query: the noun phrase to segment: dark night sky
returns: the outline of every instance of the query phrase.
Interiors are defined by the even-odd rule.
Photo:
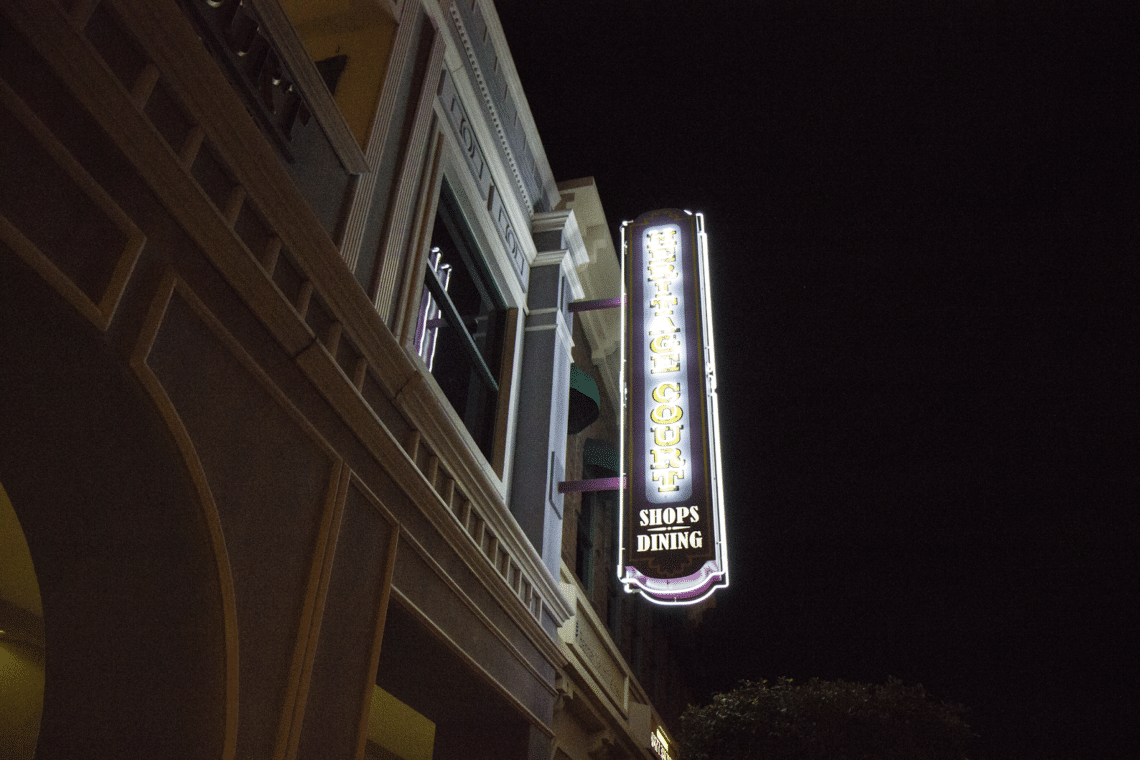
[[[825,3],[499,0],[500,17],[556,178],[595,177],[612,226],[657,207],[704,210],[710,235],[733,581],[704,619],[696,672],[700,690],[731,688],[739,678],[812,677],[920,682],[937,698],[966,704],[980,738],[973,758],[1140,758],[1140,437],[1138,433],[1136,309],[1140,251],[1135,67],[1140,51],[1135,3],[1101,4],[938,2]]]

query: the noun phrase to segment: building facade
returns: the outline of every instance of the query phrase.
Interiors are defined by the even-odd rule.
[[[618,402],[618,317],[600,311],[573,316],[571,302],[617,295],[617,259],[596,188],[588,179],[556,185],[489,0],[5,0],[0,5],[0,531],[1,740],[15,757],[346,758],[651,758],[671,755],[669,734],[650,694],[681,694],[634,601],[615,599],[605,543],[606,495],[563,496],[558,484],[608,470]],[[598,420],[568,435],[568,420],[583,395],[596,401]]]

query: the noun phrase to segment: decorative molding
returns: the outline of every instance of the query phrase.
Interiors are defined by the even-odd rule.
[[[483,679],[536,728],[549,738],[554,739],[554,731],[513,693],[502,684],[434,622],[430,617],[412,602],[410,598],[397,587],[393,585],[393,592],[400,603],[420,625],[435,633],[444,644],[473,671]],[[543,678],[536,681],[549,691],[554,691],[552,686]]]
[[[480,193],[481,199],[486,203],[489,199],[490,189],[494,184],[488,164],[465,108],[456,90],[450,74],[445,70],[441,72],[438,90],[439,101],[457,139],[469,171]]]
[[[597,719],[627,735],[637,747],[648,750],[648,729],[652,707],[644,688],[639,683],[569,567],[563,562],[560,568],[560,584],[565,595],[571,600],[576,614],[559,629],[560,639],[569,656],[570,664],[565,675],[568,685],[564,691],[584,700]]]
[[[180,281],[169,272],[160,285],[145,319],[130,360],[131,367],[150,396],[172,435],[185,463],[197,493],[208,530],[218,573],[225,641],[225,676],[223,760],[235,760],[237,745],[239,702],[239,638],[235,584],[227,550],[220,514],[203,465],[188,431],[161,382],[147,363],[148,358],[166,314],[172,296]]]
[[[164,279],[154,300],[132,356],[132,367],[154,399],[183,451],[192,472],[199,467],[208,496],[207,520],[216,519],[221,553],[225,553],[226,520],[209,490],[208,473],[199,460],[192,433],[185,426],[176,403],[168,394],[162,379],[151,366],[150,358],[158,337],[165,325],[171,302],[177,296],[224,350],[234,357],[254,383],[264,391],[268,400],[282,409],[301,434],[314,443],[328,463],[330,477],[319,512],[296,629],[276,735],[275,757],[294,757],[299,739],[326,598],[334,562],[336,540],[346,498],[350,472],[336,452],[224,325],[197,296],[189,285],[171,272]],[[237,606],[235,597],[233,635],[227,634],[235,663],[241,658],[240,639],[237,635]]]
[[[24,235],[13,221],[0,214],[0,238],[45,280],[100,330],[105,331],[111,323],[120,300],[146,242],[146,237],[130,218],[12,89],[0,78],[0,104],[7,108],[57,164],[73,181],[75,185],[126,239],[123,250],[118,253],[108,281],[101,294],[87,293],[52,261],[51,251],[43,251]]]
[[[458,602],[472,614],[503,646],[523,669],[552,696],[557,694],[556,688],[508,637],[474,601],[463,588],[443,567],[422,544],[406,532],[401,543],[403,548],[413,550],[419,558],[441,581],[450,591]],[[557,668],[567,664],[559,647],[546,636],[536,638],[523,628],[527,641],[534,643],[536,652]],[[394,580],[393,587],[404,603],[415,606],[410,592],[402,589]],[[450,636],[437,625],[433,624],[449,641]]]
[[[478,449],[430,374],[421,373],[413,376],[396,397],[397,403],[430,447],[450,463],[452,476],[470,490],[469,497],[480,516],[509,547],[511,555],[533,587],[539,591],[544,606],[558,625],[572,614],[572,609],[563,597],[554,579],[546,569],[539,555],[505,505],[505,487],[479,453]],[[541,623],[541,611],[527,605],[536,621]]]
[[[529,265],[520,240],[510,220],[510,214],[502,199],[502,194],[492,176],[491,170],[472,123],[452,78],[447,71],[442,71],[438,91],[439,102],[460,148],[470,175],[479,191],[510,261],[512,270],[525,294],[529,283]]]
[[[398,24],[374,117],[366,146],[365,158],[369,169],[358,177],[340,240],[341,252],[350,270],[356,270],[365,231],[370,215],[383,210],[372,208],[373,196],[383,155],[384,143],[383,137],[389,130],[396,110],[400,79],[412,64],[410,57],[416,41],[413,34],[415,14],[419,7],[417,3],[409,2],[398,10],[389,3],[389,9]]]
[[[410,259],[405,267],[405,272],[425,272],[438,204],[440,186],[443,170],[443,136],[433,116],[432,124],[433,132],[424,162],[419,191],[414,206],[413,220],[407,252]],[[424,284],[423,276],[404,276],[397,291],[386,296],[382,292],[377,294],[377,311],[385,318],[384,308],[396,310],[385,321],[399,345],[409,346],[413,345],[416,322],[416,312]]]
[[[494,438],[494,450],[491,465],[501,481],[506,481],[508,461],[512,450],[510,431],[510,419],[515,410],[515,406],[512,402],[515,395],[515,365],[521,353],[510,344],[509,337],[518,335],[519,320],[519,308],[508,308],[506,312],[506,323],[504,327],[504,347],[499,369],[500,387],[497,408]]]
[[[529,211],[535,209],[535,204],[520,171],[503,126],[495,100],[489,89],[470,36],[461,15],[458,3],[453,0],[449,8],[450,16],[466,54],[466,65],[476,82],[483,97],[484,105],[491,122],[499,139],[499,148],[515,180],[515,189],[520,205]]]
[[[588,250],[581,236],[576,216],[572,210],[558,210],[534,214],[531,225],[531,233],[537,245],[542,248],[536,256],[532,266],[541,266],[556,263],[561,264],[566,283],[569,287],[569,298],[564,298],[564,308],[571,301],[577,301],[583,298],[585,292],[580,276],[583,262],[588,263]]]
[[[531,222],[531,230],[537,241],[551,239],[553,233],[559,233],[559,241],[554,247],[570,251],[573,267],[582,267],[590,263],[590,253],[580,229],[577,217],[572,209],[559,209],[554,211],[534,213]]]
[[[345,507],[350,471],[342,460],[336,459],[329,487],[309,570],[309,576],[289,679],[288,697],[277,737],[276,757],[292,758],[296,756],[301,734],[314,662],[320,640],[320,633],[335,556],[336,544]]]
[[[558,207],[572,210],[583,234],[588,261],[578,267],[576,273],[584,292],[584,297],[593,300],[620,296],[620,288],[616,293],[614,289],[621,281],[621,270],[609,228],[594,179],[587,177],[558,184],[562,200]],[[585,332],[592,350],[591,357],[602,372],[602,385],[614,409],[620,408],[620,308],[578,312],[577,319]]]
[[[502,195],[496,186],[491,188],[491,197],[489,202],[488,209],[500,238],[510,259],[514,271],[525,292],[529,279],[528,264],[515,230],[510,221],[510,216],[507,208],[502,201]]]
[[[289,250],[297,252],[297,262],[317,293],[321,294],[361,353],[376,370],[376,376],[392,399],[398,399],[411,381],[422,377],[371,308],[353,278],[339,262],[339,253],[314,219],[310,226],[287,208],[305,204],[298,196],[292,205],[285,201],[298,194],[284,175],[276,185],[278,205],[269,205],[261,192],[257,197],[268,224]],[[536,587],[542,588],[544,603],[558,621],[569,615],[569,609],[559,604],[561,597],[553,589],[553,578],[544,584],[542,576],[549,577],[537,556],[527,560],[528,545],[516,524],[513,530],[519,534],[512,552]],[[500,488],[488,485],[498,479],[475,466],[459,465],[465,471],[464,480],[482,494],[476,501],[487,519],[504,520],[495,516],[498,511],[510,519]],[[459,447],[442,445],[440,441],[468,435],[461,422],[453,421],[449,429],[426,436],[438,452],[449,448],[446,460],[450,470],[459,462],[476,458],[474,446]],[[260,270],[254,282],[237,281],[241,292],[247,284],[267,283],[277,301],[289,311],[288,318],[266,320],[269,326],[291,321],[304,331],[304,345],[290,351],[297,356],[313,346],[313,334],[268,279]],[[246,151],[233,153],[230,166],[240,181],[258,171],[256,156]],[[397,478],[410,494],[416,494],[413,477]],[[424,97],[434,97],[434,89],[424,87]],[[435,415],[441,415],[440,402],[434,401]],[[433,51],[443,48],[437,36]],[[248,253],[238,259],[252,261]],[[510,532],[504,525],[498,535]],[[421,413],[418,419],[421,426],[425,420]],[[345,419],[352,423],[353,417],[346,414]],[[496,509],[489,506],[496,503],[503,505]],[[209,255],[215,252],[203,246]],[[530,610],[537,621],[539,615]]]
[[[563,248],[539,252],[536,256],[532,265],[533,269],[546,266],[560,266],[567,270],[571,259],[569,250]]]
[[[560,593],[544,583],[542,576],[549,576],[535,552],[514,522],[499,516],[507,513],[501,495],[495,496],[474,487],[478,476],[470,472],[457,479],[452,451],[437,449],[439,436],[424,436],[415,426],[407,443],[400,445],[345,376],[322,345],[316,342],[298,356],[296,362],[375,458],[384,463],[400,488],[410,497],[519,626],[541,647],[541,640],[552,641],[540,625],[543,607],[560,623],[570,613]],[[451,408],[443,401],[434,400],[430,406],[412,402],[413,398],[432,391],[425,388],[420,392],[404,392],[395,400],[414,425],[423,425],[432,405],[437,415]],[[509,583],[509,573],[499,566],[504,561],[540,593],[541,606],[537,608]],[[499,547],[489,554],[484,547],[483,526],[488,524],[499,540]],[[427,458],[427,467],[420,467],[419,448],[440,452],[444,456]],[[429,479],[426,469],[435,461],[436,476]],[[471,515],[480,517],[475,524]],[[521,602],[526,614],[517,606]]]
[[[557,209],[552,211],[535,213],[532,217],[531,224],[532,233],[537,236],[543,233],[554,232],[561,233],[566,224],[568,219],[573,213],[571,209]],[[560,237],[560,242],[552,247],[556,248],[566,248]]]
[[[425,155],[436,156],[428,147],[434,128],[434,110],[431,105],[436,89],[430,85],[434,72],[440,68],[446,45],[433,24],[431,45],[425,75],[415,104],[412,130],[392,193],[391,215],[387,222],[381,249],[381,263],[377,279],[369,293],[380,316],[395,334],[401,334],[401,314],[406,319],[413,301],[418,301],[418,288],[412,296],[408,282],[417,279],[406,275],[410,266],[420,266],[426,252],[415,237],[408,241],[408,230],[422,227],[425,220],[416,218],[423,205],[424,178],[429,168],[424,162]],[[418,199],[415,189],[418,185],[421,189]],[[399,282],[402,275],[403,291]]]
[[[371,674],[376,673],[378,669],[388,609],[390,602],[396,559],[402,533],[399,523],[367,486],[354,472],[349,487],[355,487],[392,527],[386,554],[381,593],[367,672]],[[368,735],[370,707],[370,699],[375,679],[370,677],[366,682],[365,693],[361,695],[361,710],[355,747],[354,758],[362,758]]]

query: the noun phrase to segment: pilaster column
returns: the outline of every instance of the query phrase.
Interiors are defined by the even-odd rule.
[[[553,212],[535,217],[534,236],[539,252],[531,266],[528,293],[528,313],[526,317],[511,493],[511,510],[553,576],[557,579],[560,565],[563,498],[557,487],[564,477],[572,338],[572,316],[566,308],[575,295],[572,291],[574,241],[566,239],[578,231],[571,212]]]

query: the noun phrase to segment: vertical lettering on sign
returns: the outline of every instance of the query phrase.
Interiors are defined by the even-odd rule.
[[[686,302],[682,278],[677,266],[680,227],[676,223],[648,228],[643,234],[644,262],[641,273],[646,293],[652,296],[643,301],[641,322],[646,361],[644,370],[650,381],[645,384],[646,444],[643,455],[649,476],[644,484],[646,500],[655,503],[674,503],[687,500],[692,493],[692,480],[688,468],[690,445],[683,420],[690,409],[690,399],[685,375],[688,363],[685,349],[686,337],[681,316]]]

